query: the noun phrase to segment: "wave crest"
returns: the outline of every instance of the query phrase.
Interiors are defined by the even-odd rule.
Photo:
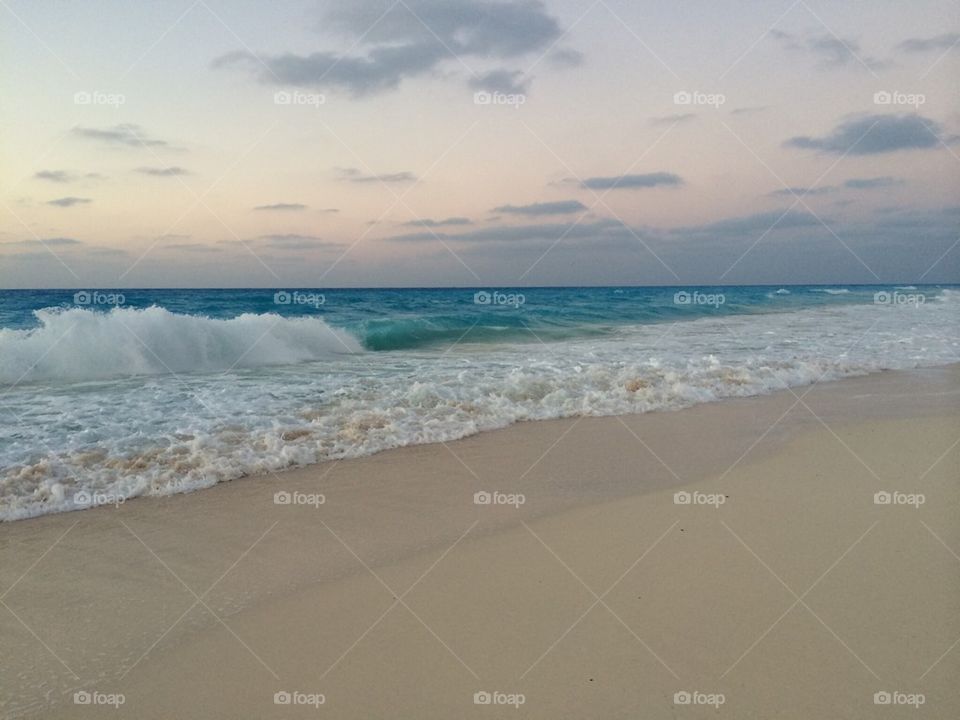
[[[225,371],[235,368],[290,364],[323,359],[332,355],[363,352],[355,337],[345,332],[331,328],[321,318],[307,317],[285,318],[275,314],[244,314],[231,319],[215,319],[204,316],[177,314],[156,306],[143,309],[115,308],[105,313],[80,308],[39,310],[34,313],[41,326],[27,330],[0,329],[0,384],[54,380],[68,381],[95,380],[134,375]]]

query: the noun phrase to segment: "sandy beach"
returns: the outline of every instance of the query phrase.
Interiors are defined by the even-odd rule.
[[[207,490],[0,525],[0,716],[174,718],[372,717],[677,718],[957,717],[960,622],[959,366],[908,372],[890,372],[670,412],[525,423],[445,444],[422,445],[225,483]]]

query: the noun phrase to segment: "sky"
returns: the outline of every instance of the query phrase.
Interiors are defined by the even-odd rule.
[[[505,286],[960,282],[960,5],[952,1],[755,0],[658,3],[630,0],[165,0],[161,2],[1,0],[0,13],[0,288]]]

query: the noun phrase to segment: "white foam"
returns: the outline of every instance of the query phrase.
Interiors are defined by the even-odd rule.
[[[158,306],[145,309],[119,308],[103,313],[80,308],[39,310],[34,313],[41,326],[27,330],[0,329],[0,383],[19,383],[46,380],[93,380],[134,375],[222,371],[237,367],[243,368],[296,363],[362,351],[356,339],[344,332],[331,329],[322,319],[313,317],[285,318],[275,314],[247,314],[225,320],[200,316],[176,314]]]

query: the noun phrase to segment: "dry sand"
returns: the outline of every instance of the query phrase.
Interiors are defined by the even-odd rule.
[[[960,394],[960,371],[955,367],[907,373],[886,373],[765,396],[639,416],[527,423],[452,443],[408,448],[228,483],[206,491],[0,525],[0,717],[232,718],[685,718],[789,718],[960,717],[960,519]],[[473,494],[483,491],[525,496],[523,505],[477,505]],[[324,495],[323,505],[276,505],[277,491]],[[100,693],[95,701],[124,700],[119,707],[74,704],[74,692]],[[874,503],[880,491],[893,492],[923,505]],[[276,692],[302,693],[295,699],[323,704],[275,705]],[[478,691],[517,705],[474,704]],[[878,691],[892,694],[894,705],[875,705]]]

